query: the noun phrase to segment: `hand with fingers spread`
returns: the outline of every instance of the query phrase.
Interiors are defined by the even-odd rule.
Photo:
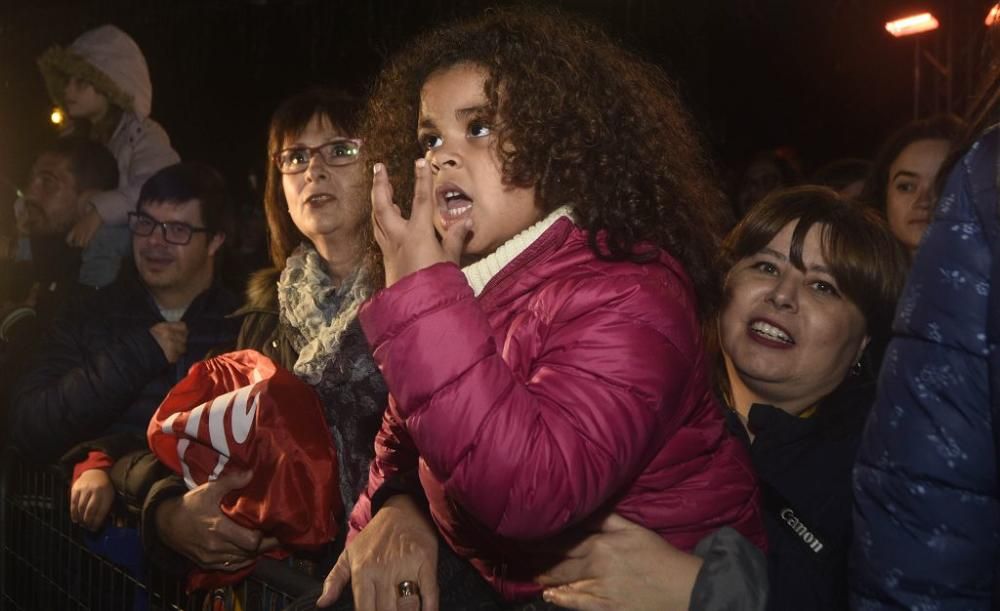
[[[99,468],[85,470],[71,486],[70,503],[70,513],[71,521],[93,531],[98,530],[104,522],[111,508],[114,499],[115,491],[106,469]]]
[[[150,332],[156,340],[164,354],[168,362],[172,364],[176,363],[187,350],[187,345],[188,329],[186,323],[182,322],[161,322],[154,325],[150,328]]]
[[[424,158],[415,161],[414,194],[410,218],[404,218],[399,207],[393,201],[393,192],[385,166],[380,163],[375,164],[371,197],[374,233],[383,255],[387,286],[412,273],[440,262],[452,262],[458,264],[471,226],[471,219],[449,227],[444,235],[438,238],[433,221],[436,205],[431,167]]]
[[[354,598],[354,608],[376,611],[438,611],[437,559],[438,543],[436,528],[413,500],[403,494],[389,499],[369,523],[346,548],[324,582],[322,594],[316,603],[318,607],[330,606],[338,599],[350,582]],[[419,587],[419,596],[413,591],[412,583]]]
[[[538,582],[547,587],[543,594],[544,600],[563,607],[585,611],[624,610],[639,611],[688,610],[693,587],[702,563],[699,557],[683,552],[672,546],[655,533],[613,513],[601,523],[600,530],[569,550],[564,560],[539,577]]]
[[[214,481],[207,482],[189,491],[181,497],[165,501],[156,511],[155,517],[157,532],[160,538],[166,545],[190,559],[203,568],[213,570],[236,571],[251,565],[260,555],[278,547],[278,541],[272,537],[263,537],[259,531],[245,528],[237,524],[221,511],[220,504],[224,496],[231,491],[245,487],[252,479],[252,472],[226,474]]]

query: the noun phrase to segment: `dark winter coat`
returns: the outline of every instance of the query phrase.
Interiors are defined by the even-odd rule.
[[[768,536],[768,568],[770,592],[767,608],[772,611],[818,611],[847,609],[847,564],[851,533],[851,474],[866,417],[874,399],[874,383],[849,376],[840,387],[824,399],[813,416],[801,419],[769,405],[754,404],[749,411],[749,426],[756,436],[750,446],[751,460],[761,483],[765,524]],[[729,429],[749,442],[744,428],[735,414],[729,413]]]
[[[858,609],[920,608],[930,610],[991,609],[1000,547],[1000,505],[998,493],[994,408],[1000,408],[1000,267],[1000,229],[998,179],[1000,156],[1000,128],[994,127],[978,140],[953,169],[916,257],[893,325],[893,335],[880,376],[877,401],[864,435],[854,479],[856,494],[852,601]]]
[[[80,268],[81,250],[67,246],[64,235],[31,239],[32,261],[7,261],[0,263],[0,300],[20,304],[13,308],[0,312],[0,421],[7,422],[8,407],[12,399],[14,387],[23,377],[39,344],[38,340],[51,325],[57,314],[65,311],[68,305],[89,296],[95,289],[78,284],[77,277]],[[29,295],[34,284],[38,287],[33,306],[29,305]],[[9,427],[0,427],[0,443],[5,440]]]
[[[188,368],[213,348],[233,342],[239,326],[239,318],[226,317],[238,307],[237,297],[216,284],[193,300],[182,319],[188,326],[187,350],[175,364],[168,363],[150,328],[164,320],[150,294],[135,275],[125,272],[115,283],[80,302],[56,320],[42,341],[25,375],[16,386],[11,405],[11,442],[27,456],[40,461],[52,461],[78,443],[116,432],[145,431],[152,414],[171,387],[186,375]]]

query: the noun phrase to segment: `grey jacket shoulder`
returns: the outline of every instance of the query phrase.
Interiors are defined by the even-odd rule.
[[[725,527],[700,540],[693,553],[703,559],[703,565],[697,577],[692,593],[690,607],[691,611],[763,611],[766,605],[769,587],[766,556],[760,550],[733,528]]]

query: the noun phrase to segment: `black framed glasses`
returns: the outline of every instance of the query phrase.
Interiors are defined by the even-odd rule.
[[[150,236],[158,226],[162,231],[162,235],[165,242],[176,245],[185,245],[189,243],[194,233],[210,233],[209,229],[202,227],[194,227],[184,222],[161,222],[145,214],[130,211],[128,215],[128,223],[130,231],[135,235],[143,237]]]
[[[330,141],[315,147],[309,147],[303,146],[286,148],[273,155],[273,160],[280,172],[284,174],[294,174],[304,172],[308,167],[314,155],[319,154],[326,165],[331,166],[342,166],[354,163],[358,160],[362,141],[358,139],[341,138]]]

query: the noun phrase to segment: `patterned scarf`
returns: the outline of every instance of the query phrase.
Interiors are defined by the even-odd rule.
[[[367,484],[369,464],[374,455],[374,438],[379,429],[387,401],[388,391],[373,358],[357,318],[358,309],[371,292],[364,272],[354,272],[339,288],[333,285],[324,262],[311,244],[303,243],[290,256],[278,282],[280,324],[289,330],[290,341],[299,354],[292,372],[316,389],[324,409],[325,418],[338,452],[339,488],[347,516]]]
[[[359,307],[370,293],[362,271],[356,271],[346,278],[340,287],[334,286],[324,262],[313,246],[307,243],[301,243],[288,259],[278,282],[278,295],[281,317],[299,332],[292,343],[300,355],[293,368],[294,373],[311,385],[317,386],[328,363],[336,357],[340,348],[341,338],[348,326],[356,319]]]

